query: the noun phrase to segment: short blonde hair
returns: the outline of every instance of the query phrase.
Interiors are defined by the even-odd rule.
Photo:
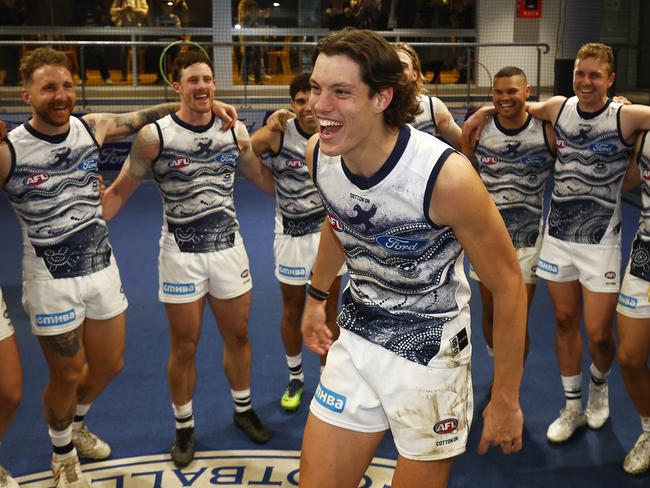
[[[32,80],[32,76],[35,71],[43,66],[50,65],[61,66],[72,72],[71,68],[70,61],[65,53],[53,49],[49,47],[36,48],[35,50],[21,60],[20,69],[20,73],[23,85],[29,84]]]
[[[591,57],[603,62],[607,65],[608,75],[611,75],[614,71],[614,57],[612,49],[610,46],[600,43],[585,43],[578,51],[575,61],[574,68],[577,66],[578,62]]]

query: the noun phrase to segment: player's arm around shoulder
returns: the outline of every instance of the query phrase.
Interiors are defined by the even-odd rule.
[[[254,132],[251,138],[252,147],[254,152],[257,156],[261,156],[262,154],[269,153],[277,154],[280,148],[280,143],[282,136],[282,131],[280,132],[271,129],[268,125],[265,125]]]
[[[108,222],[120,211],[151,169],[160,152],[160,141],[158,132],[152,123],[145,126],[139,131],[134,139],[131,149],[117,178],[106,190],[102,196],[102,208],[104,219]]]
[[[475,152],[477,141],[476,133],[474,132],[469,136],[468,140],[462,139],[461,144],[460,150],[465,157],[469,160],[474,168],[478,171],[478,163],[476,159]]]
[[[99,144],[121,140],[131,135],[135,134],[146,125],[151,123],[175,111],[180,107],[180,103],[164,103],[140,110],[122,114],[101,113],[97,114],[87,114],[82,117],[89,126]]]
[[[460,150],[461,148],[461,128],[456,123],[451,113],[444,103],[440,102],[437,104],[435,117],[436,121],[436,126],[441,136],[454,148]]]
[[[314,161],[313,162],[314,150],[316,146],[319,141],[319,134],[317,133],[310,137],[306,145],[305,154],[305,161],[307,165],[310,175],[314,181],[313,165]]]
[[[521,449],[523,417],[519,403],[519,392],[523,368],[526,319],[526,291],[518,260],[504,223],[485,187],[466,159],[454,153],[447,160],[441,170],[434,186],[429,212],[430,219],[438,225],[447,225],[451,227],[470,260],[482,283],[491,291],[494,301],[494,326],[495,378],[490,402],[484,412],[484,427],[478,453],[484,453],[490,445],[500,445],[504,453],[516,452]]]
[[[275,191],[273,174],[270,168],[262,164],[254,151],[250,136],[244,124],[238,121],[235,126],[235,132],[240,152],[238,162],[238,166],[245,177],[261,190],[273,196]]]
[[[625,105],[620,108],[620,122],[621,134],[624,140],[628,141],[635,136],[638,131],[650,130],[650,107],[642,104],[628,104],[630,105]]]
[[[526,105],[526,109],[531,115],[537,119],[550,122],[555,126],[558,117],[561,109],[567,98],[563,96],[554,96],[543,102],[528,102]]]

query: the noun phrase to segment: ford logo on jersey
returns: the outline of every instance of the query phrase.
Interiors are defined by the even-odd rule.
[[[172,160],[172,161],[167,164],[171,168],[182,168],[189,165],[191,161],[190,160],[189,158],[183,157],[177,157]]]
[[[526,156],[522,158],[522,162],[527,165],[539,166],[543,164],[545,160],[544,156],[537,155],[533,155],[529,156]]]
[[[233,153],[221,153],[216,156],[215,159],[218,162],[226,164],[234,164],[237,160],[237,155]]]
[[[616,145],[611,143],[601,142],[596,142],[588,146],[590,150],[597,154],[606,155],[610,155],[614,153],[616,149]]]
[[[37,186],[43,183],[49,179],[49,174],[45,172],[38,172],[25,177],[22,183],[27,186]]]
[[[98,163],[97,159],[87,159],[89,160],[84,160],[80,162],[77,166],[77,169],[84,171],[96,171],[98,168]]]
[[[406,239],[408,238],[399,237],[391,235],[380,235],[375,239],[378,244],[387,249],[402,253],[414,252],[421,248],[426,242],[426,240]]]
[[[290,159],[292,160],[287,160],[286,165],[293,169],[299,169],[303,167],[304,167],[305,163],[301,160],[297,159]]]

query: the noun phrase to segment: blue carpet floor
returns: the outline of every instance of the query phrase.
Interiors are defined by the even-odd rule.
[[[482,425],[481,414],[492,372],[480,329],[480,308],[477,289],[473,296],[473,372],[476,408],[467,453],[456,460],[450,487],[650,487],[650,474],[635,479],[622,472],[621,462],[640,432],[639,419],[625,391],[617,364],[610,379],[612,418],[601,431],[581,430],[565,445],[551,445],[546,441],[545,430],[564,404],[554,347],[554,322],[546,287],[539,285],[532,308],[530,323],[531,348],[522,389],[522,404],[525,417],[524,450],[508,457],[493,449],[485,457],[475,454]],[[145,182],[110,227],[110,237],[130,304],[127,315],[126,367],[92,407],[87,423],[113,446],[113,459],[167,453],[173,439],[174,426],[164,370],[169,346],[164,308],[157,300],[157,253],[162,214],[160,199],[152,182]],[[262,449],[277,450],[299,450],[309,398],[317,383],[318,362],[315,356],[305,350],[306,389],[308,393],[298,413],[288,414],[280,409],[278,400],[287,382],[287,372],[279,332],[281,301],[278,284],[273,276],[273,200],[253,188],[248,182],[238,180],[236,194],[238,216],[249,255],[254,284],[250,331],[254,357],[252,387],[254,407],[274,432],[273,440]],[[48,470],[51,452],[42,411],[42,391],[47,379],[46,366],[35,338],[30,334],[28,322],[20,304],[20,230],[6,198],[0,200],[1,255],[0,282],[16,329],[24,372],[24,399],[0,449],[0,462],[18,476]],[[230,393],[221,367],[221,342],[212,317],[206,313],[202,340],[198,353],[198,382],[194,403],[197,426],[197,450],[210,451],[258,449],[233,426]],[[625,258],[637,223],[638,210],[626,204],[624,211],[624,248]],[[395,459],[395,451],[388,434],[376,455]],[[213,480],[210,485],[232,484]],[[192,486],[191,478],[182,485]]]

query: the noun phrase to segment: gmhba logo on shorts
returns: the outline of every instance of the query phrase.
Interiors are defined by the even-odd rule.
[[[93,488],[169,488],[184,487],[203,488],[219,486],[253,486],[298,487],[299,451],[264,451],[209,451],[197,452],[194,460],[190,466],[182,470],[175,468],[168,454],[113,460],[82,465],[82,470],[89,479]],[[375,458],[368,469],[360,487],[365,488],[389,486],[395,467],[395,460]],[[51,472],[47,471],[17,478],[22,488],[49,488],[53,482]]]

